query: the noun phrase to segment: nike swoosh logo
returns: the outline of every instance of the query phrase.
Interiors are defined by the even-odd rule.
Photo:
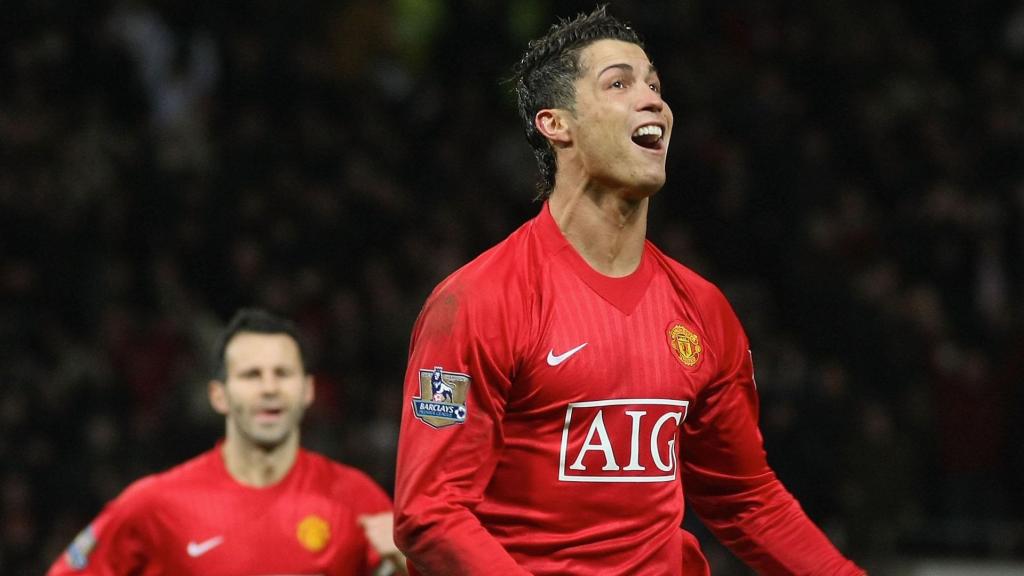
[[[589,343],[586,342],[568,351],[558,355],[555,355],[553,349],[549,350],[547,357],[547,362],[549,366],[557,366],[585,347]]]
[[[190,557],[198,557],[208,552],[222,543],[224,539],[221,535],[198,543],[190,541],[187,546],[187,552]]]

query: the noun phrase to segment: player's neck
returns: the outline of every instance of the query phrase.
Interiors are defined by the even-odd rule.
[[[646,234],[647,212],[650,198],[628,199],[623,195],[611,192],[589,190],[582,186],[575,187],[556,185],[549,199],[551,213],[559,228],[568,241],[592,268],[603,274],[613,277],[627,276],[636,270],[641,261]]]
[[[275,484],[284,478],[294,465],[298,452],[298,434],[294,433],[279,446],[268,449],[255,445],[238,438],[228,437],[222,445],[222,456],[228,472],[233,479],[244,485],[260,488]]]

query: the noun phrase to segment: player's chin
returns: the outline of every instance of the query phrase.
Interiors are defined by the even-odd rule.
[[[261,433],[253,435],[254,444],[264,450],[273,450],[283,445],[288,437],[288,432],[278,432],[270,433],[267,431],[262,431]]]
[[[634,181],[633,188],[640,197],[649,197],[654,195],[664,187],[666,181],[666,177],[664,171],[650,171],[652,172],[639,175]]]
[[[655,156],[647,155],[634,165],[632,172],[633,183],[636,188],[646,190],[652,193],[663,187],[666,181],[666,169],[664,156]]]
[[[273,422],[263,422],[255,424],[250,428],[250,435],[257,444],[263,447],[275,447],[285,441],[291,432],[293,427],[286,418]]]

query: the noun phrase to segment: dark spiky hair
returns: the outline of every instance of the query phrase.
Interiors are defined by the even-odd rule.
[[[306,345],[296,325],[289,320],[259,308],[243,308],[238,310],[220,335],[214,361],[215,369],[214,378],[222,382],[227,380],[225,352],[232,339],[237,335],[241,333],[274,334],[283,334],[289,336],[295,341],[299,351],[300,360],[307,372]]]
[[[631,27],[606,13],[606,5],[601,5],[588,14],[578,14],[574,19],[563,19],[551,26],[544,36],[530,42],[524,55],[513,71],[519,114],[528,141],[533,149],[540,173],[537,198],[546,198],[553,190],[557,167],[553,149],[545,136],[538,131],[533,120],[540,110],[554,108],[573,110],[575,101],[574,83],[584,73],[580,60],[581,51],[596,41],[607,39],[620,40],[644,47],[642,40]]]

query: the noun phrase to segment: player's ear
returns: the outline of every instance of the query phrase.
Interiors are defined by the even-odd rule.
[[[534,122],[536,129],[556,147],[567,145],[571,142],[571,136],[569,132],[569,126],[566,116],[569,111],[561,109],[542,109],[535,114]]]
[[[304,393],[303,398],[304,406],[308,408],[312,403],[315,397],[314,377],[310,374],[305,376]]]
[[[228,415],[229,408],[226,396],[226,387],[225,383],[219,380],[214,379],[209,381],[208,386],[208,395],[210,403],[216,412],[222,415]]]

